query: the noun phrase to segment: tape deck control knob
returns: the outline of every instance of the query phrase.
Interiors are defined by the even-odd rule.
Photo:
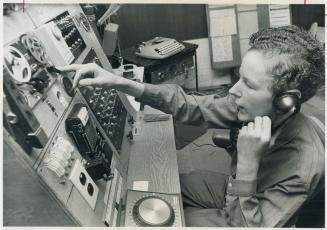
[[[58,26],[54,26],[52,29],[52,32],[54,36],[57,40],[61,40],[62,35],[60,29],[59,30]]]

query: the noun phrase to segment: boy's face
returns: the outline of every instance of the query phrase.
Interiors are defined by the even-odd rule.
[[[270,88],[272,86],[273,76],[266,74],[266,63],[267,61],[263,55],[259,52],[255,50],[250,50],[244,57],[240,69],[240,78],[238,82],[228,91],[234,98],[237,106],[238,112],[238,119],[241,121],[253,121],[256,116],[267,116],[271,117],[272,113],[272,92]]]

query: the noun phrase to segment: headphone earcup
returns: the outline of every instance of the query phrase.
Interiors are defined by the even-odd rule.
[[[281,114],[285,114],[293,110],[294,113],[296,113],[300,110],[301,106],[300,97],[299,99],[298,95],[290,93],[283,93],[283,94],[279,96],[274,98],[273,103],[273,108],[275,113],[281,115]]]

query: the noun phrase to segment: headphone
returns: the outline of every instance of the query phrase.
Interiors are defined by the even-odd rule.
[[[273,104],[273,109],[275,113],[279,115],[286,114],[289,112],[293,111],[293,114],[295,114],[300,111],[301,105],[301,92],[297,89],[293,89],[285,92],[283,92],[274,97],[272,104]]]

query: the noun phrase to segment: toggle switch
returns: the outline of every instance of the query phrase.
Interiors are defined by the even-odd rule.
[[[128,131],[130,132],[126,135],[127,139],[131,141],[132,139],[133,141],[133,135],[132,131]]]
[[[134,120],[133,116],[130,116],[128,120],[128,123],[133,124],[134,124]]]

